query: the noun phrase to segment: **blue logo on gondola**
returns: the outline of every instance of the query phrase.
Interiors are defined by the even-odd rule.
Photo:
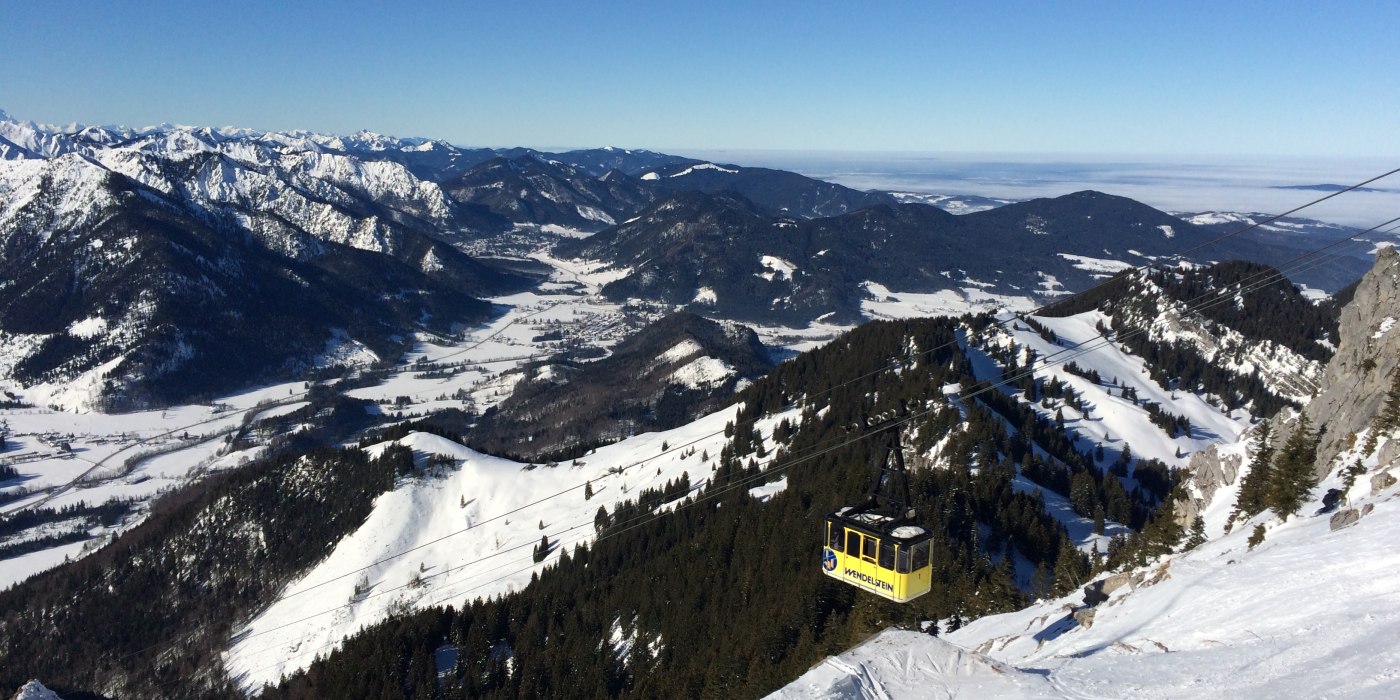
[[[827,571],[834,571],[837,565],[837,557],[834,551],[829,548],[825,548],[822,560],[823,568]]]

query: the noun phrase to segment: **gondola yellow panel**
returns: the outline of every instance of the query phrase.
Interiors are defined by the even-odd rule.
[[[932,574],[929,551],[931,536],[924,528],[887,516],[846,506],[826,518],[826,539],[822,560],[823,573],[836,579],[896,602],[907,602],[928,592],[931,588]]]

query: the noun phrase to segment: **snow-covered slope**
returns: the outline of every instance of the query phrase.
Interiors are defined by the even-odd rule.
[[[1394,534],[1400,526],[1400,426],[1393,411],[1378,406],[1400,402],[1400,381],[1392,364],[1372,381],[1390,386],[1384,399],[1353,395],[1348,400],[1316,401],[1305,409],[1316,424],[1367,425],[1318,455],[1320,482],[1313,486],[1297,515],[1281,518],[1269,509],[1241,523],[1234,512],[1240,487],[1251,468],[1247,444],[1227,435],[1191,464],[1196,473],[1186,482],[1204,529],[1205,541],[1155,558],[1136,569],[1103,574],[1081,590],[1013,612],[979,618],[943,637],[966,654],[1004,665],[1008,678],[1043,680],[1051,698],[1218,698],[1337,697],[1392,698],[1400,694],[1400,599],[1400,551],[1394,547]],[[929,643],[910,633],[887,633],[885,649],[858,648],[814,671],[781,691],[786,697],[819,694],[829,697],[927,697],[926,688],[946,689],[944,697],[978,697],[999,693],[960,682],[959,667],[909,661],[928,654]],[[1390,307],[1388,296],[1371,293],[1358,296],[1344,311],[1340,345],[1323,380],[1323,395],[1335,395],[1362,362],[1376,372],[1375,354],[1394,350],[1375,344],[1374,317]],[[1395,256],[1381,258],[1366,281],[1388,283]],[[1056,334],[1072,333],[1080,316],[1054,321]],[[1204,474],[1207,461],[1227,476]],[[1193,425],[1207,415],[1193,414]],[[1196,488],[1208,478],[1210,489]]]
[[[1350,490],[1352,504],[1370,512],[1353,526],[1333,530],[1330,515],[1307,515],[1282,523],[1268,523],[1266,541],[1251,551],[1247,544],[1250,527],[1239,527],[1187,553],[1166,558],[1134,573],[1109,577],[1109,598],[1086,612],[1082,593],[1039,603],[1021,611],[979,619],[937,641],[913,632],[886,632],[872,642],[832,658],[777,693],[774,697],[887,698],[961,697],[1164,698],[1225,698],[1332,697],[1393,698],[1400,694],[1400,596],[1400,551],[1394,547],[1394,533],[1400,529],[1400,499],[1394,485],[1373,495],[1370,483],[1359,483]],[[1211,516],[1216,534],[1229,507]],[[1321,504],[1314,500],[1303,511],[1310,514]]]
[[[1054,379],[1074,389],[1088,409],[1088,417],[1074,407],[1059,401],[1036,409],[1049,419],[1059,411],[1064,417],[1067,428],[1087,446],[1102,445],[1106,453],[1115,454],[1130,446],[1133,455],[1161,460],[1167,464],[1184,467],[1191,454],[1217,443],[1234,443],[1249,425],[1250,417],[1245,411],[1224,411],[1196,393],[1166,389],[1152,380],[1143,359],[1127,352],[1121,345],[1103,339],[1098,329],[1108,318],[1098,311],[1061,318],[1033,317],[1038,324],[1054,333],[1055,341],[1048,340],[1036,331],[1014,322],[1007,327],[994,327],[992,335],[981,344],[986,347],[1013,343],[1023,353],[1032,349],[1042,359],[1034,376],[1043,381]],[[1155,404],[1166,411],[1190,419],[1192,434],[1169,436],[1150,420],[1147,404]],[[976,362],[980,378],[1000,379],[1000,368]],[[1096,372],[1102,379],[1098,383],[1069,370],[1070,362],[1086,371]],[[1124,389],[1131,390],[1135,398],[1124,398]]]
[[[1369,502],[1375,510],[1353,527],[1332,531],[1327,516],[1304,517],[1272,527],[1264,544],[1249,552],[1246,527],[1149,568],[1135,586],[1124,585],[1097,607],[1090,628],[1075,620],[1070,610],[1081,603],[1077,596],[1045,603],[1014,613],[981,619],[948,636],[951,641],[1020,667],[1037,669],[1070,697],[1390,697],[1400,694],[1400,637],[1393,633],[1400,621],[1400,588],[1393,583],[1400,566],[1400,552],[1393,547],[1393,534],[1400,525],[1400,504],[1392,490]]]
[[[889,630],[842,654],[828,658],[781,690],[768,696],[772,700],[887,700],[895,698],[1000,698],[1008,700],[1062,697],[1044,676],[1026,671],[928,635],[907,631]]]
[[[373,513],[355,533],[341,541],[330,556],[285,590],[280,599],[235,634],[225,660],[231,675],[246,689],[255,689],[307,664],[336,648],[344,637],[396,613],[506,593],[529,584],[533,575],[575,545],[595,539],[594,520],[600,506],[612,513],[618,503],[686,476],[693,490],[705,484],[725,443],[724,424],[735,419],[733,407],[672,431],[645,434],[602,448],[581,459],[552,466],[529,465],[484,455],[438,436],[416,432],[401,440],[421,462],[441,454],[439,467],[422,478],[406,482],[377,499]],[[539,562],[532,561],[532,551],[544,535],[551,544],[550,555]],[[758,427],[768,436],[777,422],[794,416],[785,414],[761,422]],[[406,554],[380,562],[388,553]],[[586,481],[594,494],[586,498]]]

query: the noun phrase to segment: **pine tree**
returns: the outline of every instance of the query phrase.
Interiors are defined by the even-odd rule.
[[[1285,443],[1277,459],[1269,482],[1268,495],[1269,507],[1283,520],[1299,512],[1317,481],[1312,467],[1316,457],[1317,437],[1312,430],[1306,415],[1302,415],[1296,430]]]
[[[1152,518],[1142,530],[1140,534],[1140,550],[1139,563],[1144,563],[1151,558],[1174,551],[1184,536],[1183,528],[1176,522],[1176,503],[1183,495],[1179,490],[1175,490],[1164,499]]]
[[[585,500],[588,500],[592,498],[594,494],[594,491],[590,481],[587,481],[585,485],[584,496],[585,494]]]
[[[1387,398],[1380,415],[1383,429],[1390,430],[1400,426],[1400,366],[1393,374],[1391,386],[1387,394]]]
[[[1055,595],[1066,595],[1078,587],[1088,578],[1091,567],[1088,557],[1074,547],[1067,536],[1061,539],[1060,548],[1055,561],[1054,590]]]
[[[1235,508],[1230,520],[1233,521],[1242,515],[1246,519],[1258,514],[1268,507],[1268,494],[1271,477],[1274,451],[1271,443],[1272,433],[1269,422],[1265,421],[1256,430],[1253,453],[1249,470],[1242,481]]]
[[[1096,486],[1093,479],[1087,471],[1080,471],[1074,475],[1071,481],[1070,496],[1071,504],[1075,512],[1082,516],[1092,517],[1099,502]]]
[[[1036,566],[1036,568],[1030,580],[1030,590],[1032,595],[1038,599],[1046,599],[1056,587],[1058,575],[1052,574],[1043,561]]]
[[[533,561],[536,563],[543,561],[549,554],[550,543],[547,534],[542,536],[540,543],[533,549]]]
[[[1193,549],[1204,543],[1206,539],[1204,519],[1201,515],[1197,515],[1193,520],[1190,532],[1184,544],[1184,549],[1189,550]]]

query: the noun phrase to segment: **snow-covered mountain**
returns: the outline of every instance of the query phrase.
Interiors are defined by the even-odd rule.
[[[1272,267],[1255,263],[1231,262],[1205,267],[1186,265],[1173,269],[1144,270],[1117,277],[1092,291],[1046,309],[1046,315],[1061,315],[1094,308],[1113,316],[1113,328],[1126,336],[1122,340],[1137,353],[1151,358],[1159,379],[1169,375],[1164,366],[1174,367],[1178,379],[1186,378],[1186,387],[1211,391],[1232,407],[1255,401],[1254,413],[1267,416],[1277,411],[1281,399],[1301,406],[1316,392],[1324,364],[1336,348],[1338,299],[1310,300]],[[1276,321],[1285,318],[1297,321],[1284,325]]]
[[[664,192],[700,192],[709,193],[730,192],[741,196],[773,215],[790,218],[809,219],[837,216],[873,206],[894,204],[895,200],[891,195],[881,192],[863,192],[832,183],[816,180],[788,171],[705,162],[673,164],[648,170],[639,177]]]
[[[1170,255],[1220,234],[1128,200],[1090,191],[959,215],[777,172],[612,148],[561,154],[472,148],[364,133],[343,137],[230,129],[42,127],[0,118],[0,378],[8,411],[43,412],[0,455],[45,467],[0,470],[6,504],[33,517],[0,519],[3,554],[44,555],[36,577],[0,593],[0,691],[34,679],[107,696],[557,696],[757,696],[800,677],[782,696],[1005,695],[1011,697],[1194,693],[1210,682],[1261,695],[1283,687],[1385,694],[1398,676],[1357,667],[1361,647],[1392,666],[1394,643],[1371,643],[1395,618],[1363,602],[1395,603],[1393,589],[1376,584],[1400,565],[1384,548],[1392,518],[1400,411],[1394,252],[1357,286],[1345,311],[1304,295],[1259,263],[1206,264],[1244,252],[1271,261],[1299,249],[1236,240],[1191,263],[1167,264]],[[865,492],[873,450],[856,425],[901,412],[915,506],[935,538],[936,592],[901,608],[878,603],[816,573],[821,517]],[[1296,452],[1302,404],[1320,435],[1312,499],[1291,519],[1233,511],[1252,469],[1249,431],[1271,412],[1279,452]],[[863,325],[775,366],[750,330],[676,310],[797,325],[899,317]],[[270,375],[289,380],[213,404],[109,418],[106,434],[71,435],[74,416],[22,407],[23,401],[77,408],[131,407],[214,393]],[[1022,303],[1021,312],[910,319],[909,293]],[[558,268],[546,284],[505,296],[531,281],[462,253],[509,236],[535,259],[510,265]],[[307,370],[393,360],[403,365],[304,385]],[[1028,308],[1107,279],[1097,292],[1033,315]],[[1203,541],[1182,552],[1170,526],[1195,526]],[[1299,640],[1316,642],[1340,670],[1321,667]],[[83,475],[117,455],[99,488]],[[1268,617],[1296,596],[1324,602]],[[1161,268],[1114,276],[1146,260]],[[894,624],[864,645],[812,665]],[[933,621],[944,638],[914,632]],[[1315,581],[1300,558],[1329,574]],[[1099,680],[1118,665],[1136,673]]]
[[[474,298],[522,288],[525,279],[474,260],[428,233],[457,224],[455,204],[436,186],[387,161],[364,161],[327,150],[320,140],[250,132],[179,128],[131,131],[91,128],[67,132],[0,120],[0,136],[25,145],[25,157],[0,160],[0,379],[23,387],[27,402],[78,409],[140,407],[228,389],[327,362],[348,342],[390,357],[399,343],[391,339],[423,323],[444,329],[483,318],[489,308]],[[372,148],[372,139],[358,137],[358,148]]]
[[[1393,585],[1400,559],[1391,543],[1400,519],[1396,472],[1400,470],[1400,396],[1400,369],[1395,366],[1397,340],[1390,335],[1400,256],[1386,248],[1343,311],[1337,349],[1314,397],[1301,414],[1286,411],[1272,421],[1285,436],[1305,425],[1330,426],[1325,435],[1275,439],[1274,447],[1285,452],[1300,444],[1303,473],[1312,475],[1295,515],[1277,513],[1277,505],[1253,515],[1241,512],[1243,491],[1259,464],[1259,431],[1216,445],[1194,457],[1182,500],[1198,538],[1137,568],[1103,574],[1070,595],[1040,600],[1021,611],[979,618],[936,639],[914,632],[888,632],[809,671],[773,697],[922,697],[927,688],[938,688],[948,697],[979,697],[993,687],[1008,697],[1164,697],[1168,698],[1393,697],[1400,689],[1400,640],[1392,631],[1400,619],[1400,589]]]
[[[492,213],[512,222],[534,224],[583,231],[595,231],[615,223],[615,217],[640,209],[651,202],[655,194],[645,183],[614,170],[596,177],[583,167],[571,165],[553,158],[531,153],[515,158],[498,157],[484,162],[443,184],[449,196],[462,203],[484,207]]]

